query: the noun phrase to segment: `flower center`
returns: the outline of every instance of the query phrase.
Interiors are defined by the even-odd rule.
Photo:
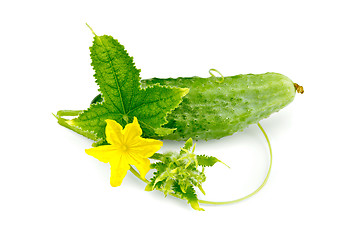
[[[125,145],[120,145],[120,149],[121,151],[126,152],[128,149],[129,148]]]

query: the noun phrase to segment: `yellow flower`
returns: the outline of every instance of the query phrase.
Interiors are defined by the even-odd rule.
[[[105,130],[107,142],[111,145],[104,145],[89,149],[86,149],[86,153],[105,163],[110,163],[111,167],[111,173],[110,182],[111,186],[116,187],[121,185],[122,181],[130,167],[130,165],[134,165],[139,171],[142,178],[145,178],[146,173],[150,170],[150,162],[149,158],[162,147],[163,143],[159,140],[147,139],[141,137],[142,131],[136,117],[134,117],[133,123],[127,124],[124,128],[114,120],[106,120],[107,125]]]

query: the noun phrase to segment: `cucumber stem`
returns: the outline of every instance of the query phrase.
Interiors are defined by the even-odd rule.
[[[81,135],[97,142],[98,141],[101,139],[98,139],[96,135],[91,132],[85,131],[75,126],[70,124],[72,121],[61,117],[63,116],[75,116],[74,113],[75,115],[77,111],[68,110],[70,111],[64,110],[62,110],[57,112],[61,114],[59,115],[55,115],[53,114],[54,117],[57,118],[59,124],[64,127],[69,129]],[[67,115],[61,115],[63,114],[69,114]]]
[[[299,85],[296,83],[294,83],[295,88],[297,92],[298,93],[303,94],[304,92],[304,91],[303,87]]]

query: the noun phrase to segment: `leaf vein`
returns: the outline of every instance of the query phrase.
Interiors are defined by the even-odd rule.
[[[112,74],[115,80],[116,80],[117,88],[118,86],[118,91],[120,96],[121,102],[123,109],[123,113],[125,113],[125,107],[124,105],[122,96],[121,91],[119,84],[119,81],[113,65],[112,60],[110,56],[109,52],[107,48],[102,41],[100,37],[98,37],[98,38],[100,42],[104,48],[108,59],[112,70]],[[116,105],[114,106],[121,112]],[[113,101],[112,102],[114,105]]]

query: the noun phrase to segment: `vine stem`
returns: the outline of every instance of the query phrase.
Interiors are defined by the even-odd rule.
[[[95,36],[97,36],[91,27],[86,23],[86,25],[91,31]]]
[[[100,139],[97,138],[96,135],[91,132],[85,131],[82,130],[82,129],[70,124],[72,121],[64,118],[62,117],[77,116],[84,111],[72,110],[61,110],[57,112],[57,115],[53,114],[54,117],[57,118],[58,122],[60,125],[73,131],[90,139],[96,141],[96,142],[100,140]]]
[[[270,142],[268,137],[265,131],[260,124],[261,123],[257,123],[258,126],[262,132],[267,142],[269,150],[270,156],[269,166],[267,174],[262,183],[256,190],[249,194],[243,197],[234,200],[228,201],[215,201],[199,200],[199,203],[204,204],[217,205],[221,205],[230,204],[242,201],[251,197],[260,191],[266,184],[269,178],[271,170],[272,164],[272,150]],[[150,182],[146,179],[141,178],[140,174],[131,166],[130,171],[137,177],[144,182],[148,184]],[[173,194],[169,194],[175,197],[179,198],[179,197]]]

